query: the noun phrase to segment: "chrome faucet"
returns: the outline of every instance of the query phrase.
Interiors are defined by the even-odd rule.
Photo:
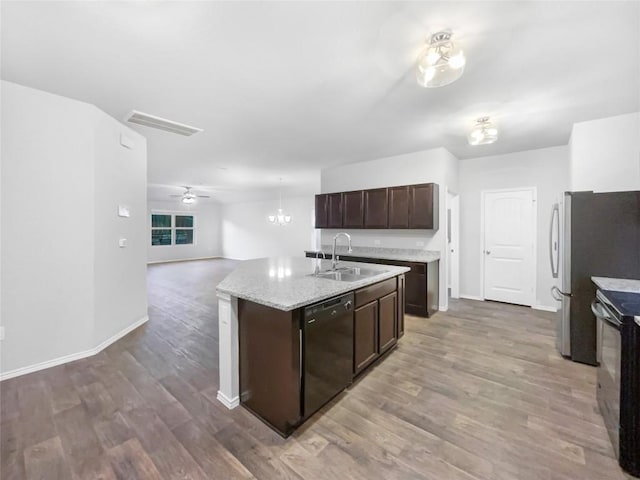
[[[342,235],[346,236],[348,240],[348,252],[350,253],[352,252],[351,237],[349,234],[343,232],[339,232],[341,233],[336,234],[333,239],[332,260],[332,270],[335,270],[337,266],[339,259],[336,255],[336,249],[337,239]]]
[[[320,272],[320,267],[319,256],[321,253],[323,257],[326,261],[326,256],[324,252],[325,251],[315,251],[316,255],[316,264],[315,268],[314,273],[317,274]]]

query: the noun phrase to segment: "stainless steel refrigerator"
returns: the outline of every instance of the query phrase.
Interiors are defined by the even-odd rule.
[[[549,248],[552,273],[557,280],[550,293],[558,303],[556,345],[561,354],[577,362],[596,365],[596,321],[590,306],[595,296],[596,288],[591,280],[591,276],[640,279],[640,191],[603,193],[583,192],[566,192],[563,198],[552,210]]]

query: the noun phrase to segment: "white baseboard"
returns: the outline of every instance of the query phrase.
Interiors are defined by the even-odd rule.
[[[532,309],[537,310],[545,311],[554,313],[558,311],[556,308],[537,304],[539,305],[535,305],[531,306]]]
[[[23,367],[0,374],[0,381],[31,373],[56,366],[95,355],[113,343],[126,335],[148,321],[149,317],[145,316],[101,343],[97,346],[91,349],[84,351],[59,357],[54,359]]]
[[[449,311],[448,310],[448,306],[439,305],[438,310],[438,311],[443,312]]]
[[[484,301],[484,298],[480,297],[481,296],[469,295],[461,294],[460,293],[459,298],[471,300],[480,301]]]
[[[229,409],[233,409],[237,407],[239,404],[239,397],[230,398],[220,391],[218,391],[217,395],[217,399],[224,405]]]
[[[169,263],[180,262],[192,261],[203,260],[215,259],[224,258],[220,256],[209,256],[207,257],[198,257],[190,258],[178,259],[166,260],[148,261],[147,263],[148,265],[153,264]]]

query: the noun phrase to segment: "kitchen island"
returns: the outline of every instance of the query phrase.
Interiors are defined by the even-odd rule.
[[[227,408],[234,408],[241,403],[282,435],[287,436],[321,406],[394,346],[403,332],[404,274],[410,268],[386,265],[340,262],[334,272],[330,261],[293,257],[253,259],[242,263],[217,286],[219,310],[219,366],[220,386],[217,397]]]
[[[430,317],[439,310],[439,267],[440,252],[421,249],[374,247],[352,247],[351,252],[343,246],[337,246],[336,254],[341,259],[350,261],[410,267],[410,271],[406,275],[405,312],[415,316]],[[312,258],[321,257],[331,259],[333,251],[332,246],[324,245],[318,250],[305,250],[306,257]]]

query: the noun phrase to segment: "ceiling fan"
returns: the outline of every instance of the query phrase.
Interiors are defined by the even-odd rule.
[[[183,203],[187,204],[191,204],[195,202],[196,198],[211,198],[207,195],[200,195],[193,193],[192,188],[194,187],[184,186],[182,187],[186,191],[181,194],[174,194],[169,197],[181,197]]]

